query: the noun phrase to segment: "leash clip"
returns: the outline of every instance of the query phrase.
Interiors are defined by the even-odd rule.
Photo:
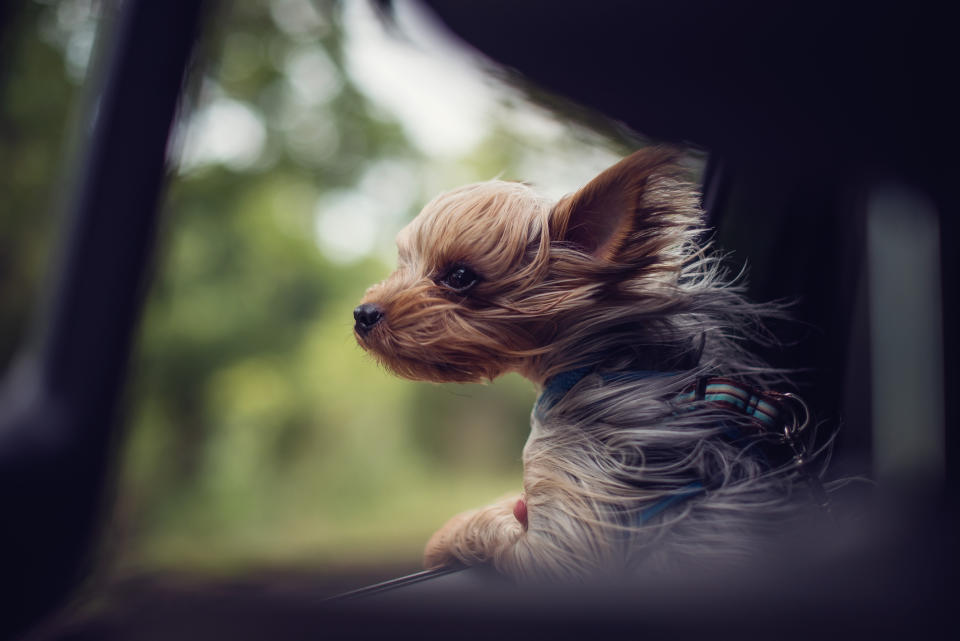
[[[770,393],[777,401],[784,415],[782,435],[780,438],[782,443],[789,445],[794,455],[794,461],[796,465],[801,466],[807,462],[807,447],[801,437],[810,425],[812,416],[808,406],[802,398],[792,393]]]
[[[784,434],[787,439],[795,439],[801,435],[808,427],[811,422],[811,413],[807,404],[802,398],[795,394],[789,392],[777,394],[779,400],[782,408],[790,415],[791,420],[785,422],[784,429]]]
[[[784,421],[783,434],[783,442],[789,445],[793,453],[794,465],[801,470],[805,477],[815,503],[827,514],[831,513],[830,500],[819,478],[806,467],[809,462],[807,443],[801,437],[812,421],[812,416],[808,406],[802,398],[792,393],[777,393],[781,408],[790,415],[788,420]]]

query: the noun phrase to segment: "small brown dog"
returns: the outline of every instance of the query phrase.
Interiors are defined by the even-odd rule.
[[[798,465],[775,466],[757,447],[785,418],[783,396],[756,391],[781,377],[745,351],[744,340],[762,334],[760,319],[778,308],[749,303],[698,241],[703,235],[697,190],[684,180],[675,150],[656,147],[640,150],[600,174],[579,191],[553,204],[523,184],[493,181],[466,186],[438,196],[398,235],[399,267],[387,280],[370,288],[354,312],[356,340],[389,369],[406,378],[438,382],[488,381],[508,372],[518,372],[543,389],[533,413],[531,435],[525,447],[523,494],[453,518],[428,542],[425,561],[428,568],[457,560],[469,564],[492,562],[499,570],[517,577],[575,577],[669,566],[674,560],[751,553],[755,534],[795,513],[789,490],[802,478]]]

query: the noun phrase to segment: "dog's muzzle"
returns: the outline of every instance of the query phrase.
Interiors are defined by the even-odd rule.
[[[367,333],[383,319],[384,315],[382,311],[376,304],[370,303],[364,303],[354,309],[353,313],[355,320],[355,330],[363,336]]]

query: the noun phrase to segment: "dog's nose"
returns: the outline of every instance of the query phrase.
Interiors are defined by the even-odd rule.
[[[354,328],[361,333],[365,333],[371,330],[383,317],[383,313],[377,305],[372,303],[364,303],[354,309],[354,316],[356,323]]]

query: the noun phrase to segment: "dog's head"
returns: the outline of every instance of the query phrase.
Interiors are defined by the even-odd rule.
[[[700,221],[695,190],[679,178],[675,151],[652,147],[633,154],[602,173],[576,193],[551,204],[526,185],[493,180],[460,188],[436,197],[398,236],[399,267],[388,279],[370,288],[354,312],[356,337],[382,364],[403,377],[440,382],[478,381],[516,370],[537,382],[571,364],[581,364],[612,348],[609,342],[610,330],[669,307],[680,271],[690,252],[690,240]]]

